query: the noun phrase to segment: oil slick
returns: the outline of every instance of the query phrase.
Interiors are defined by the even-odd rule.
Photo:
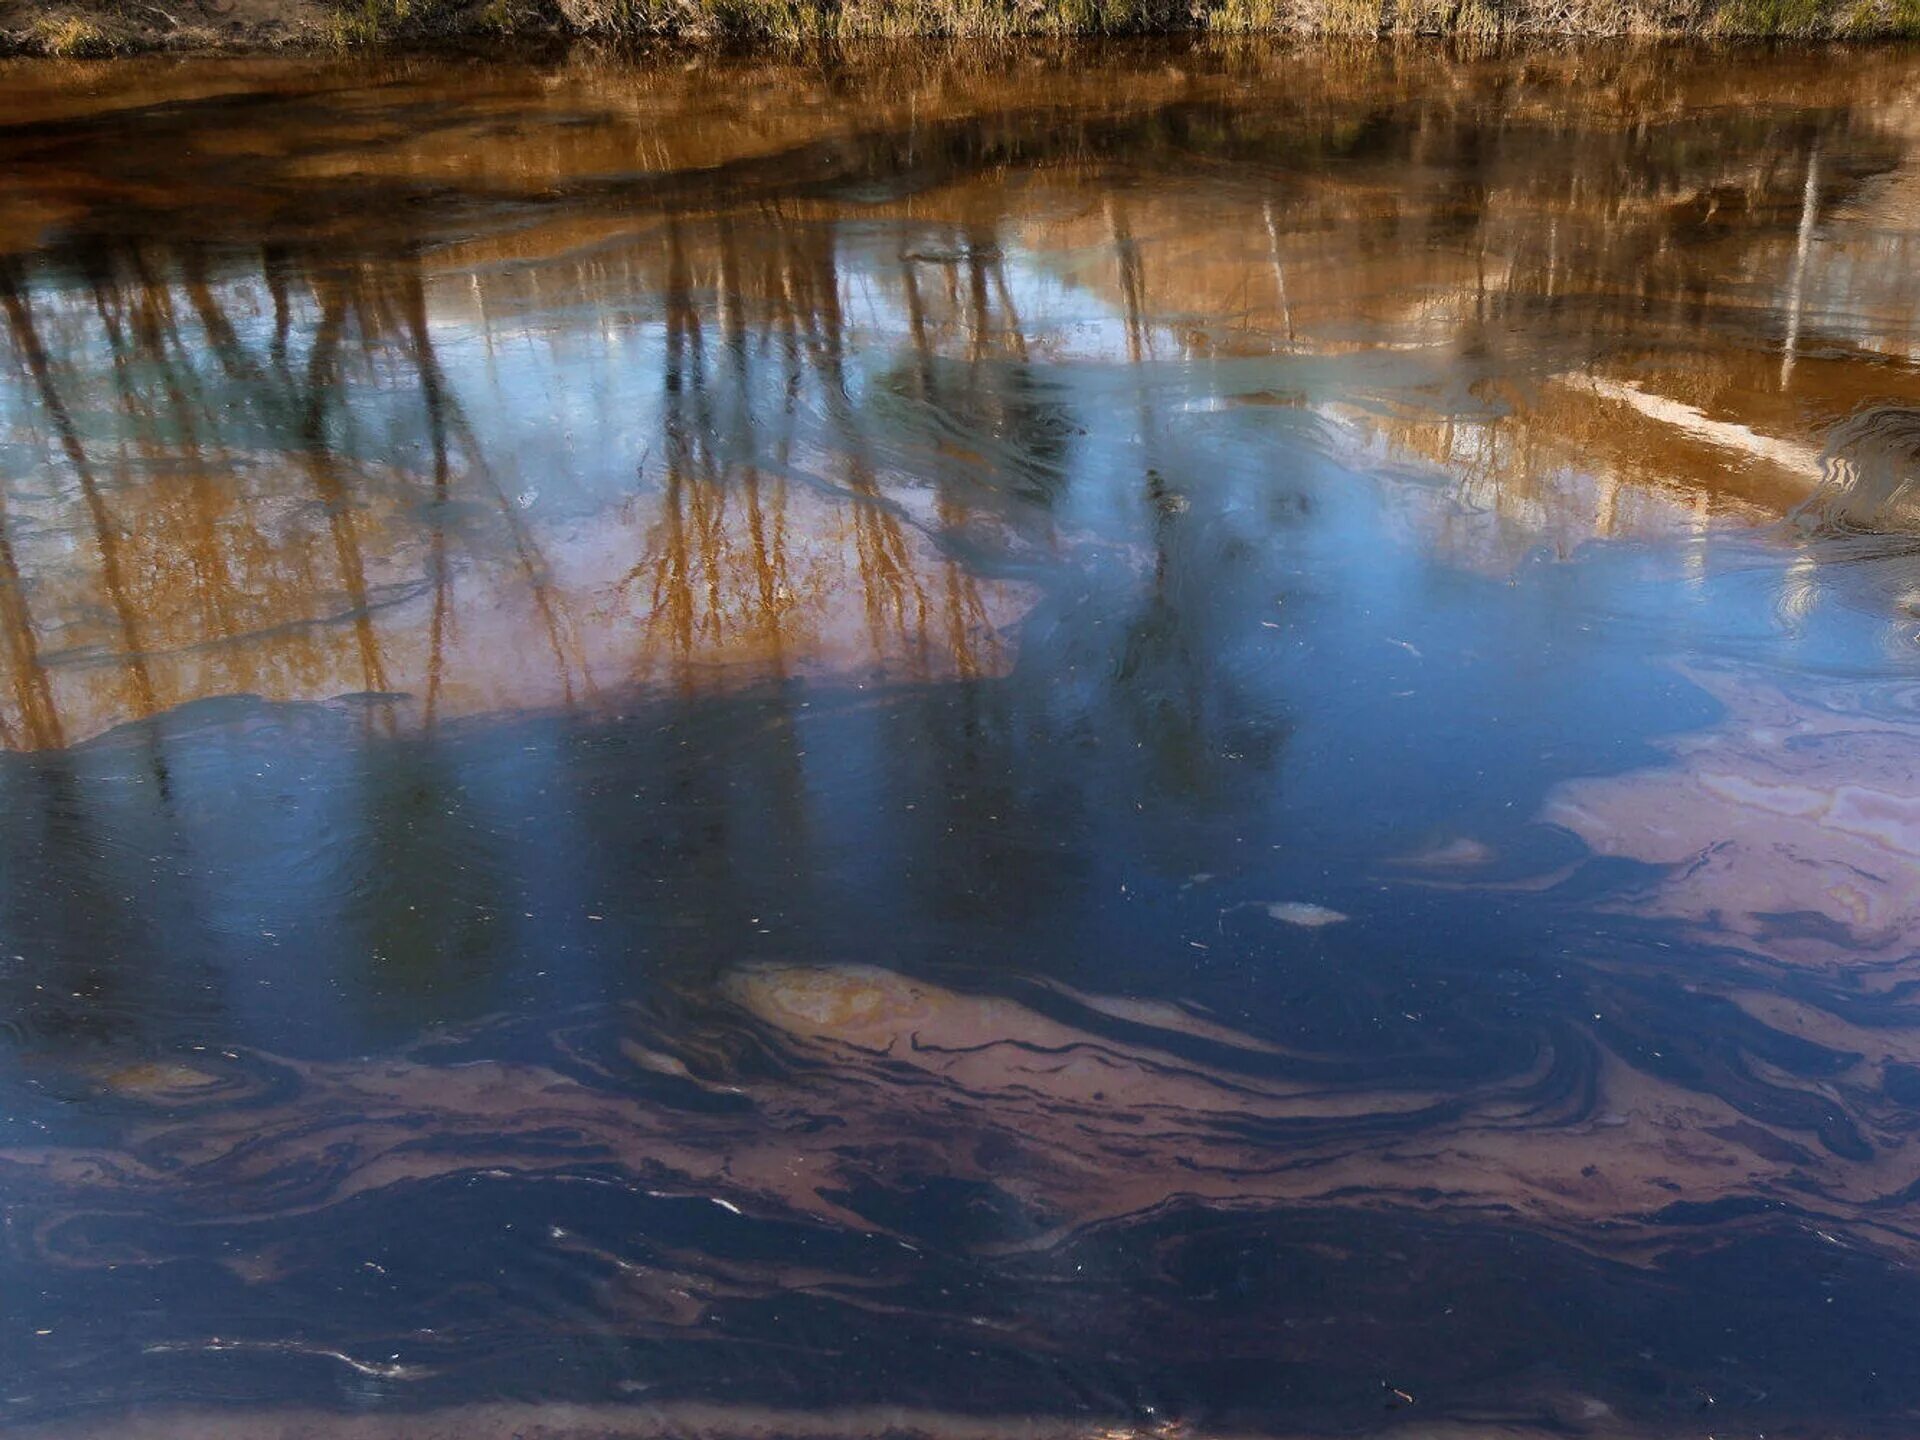
[[[1303,1264],[1347,1265],[1338,1236],[1437,1227],[1473,1250],[1480,1213],[1503,1235],[1525,1234],[1564,1278],[1595,1264],[1613,1287],[1653,1286],[1783,1211],[1821,1245],[1911,1262],[1917,1252],[1901,1214],[1919,1162],[1895,1149],[1857,1164],[1717,1098],[1595,1051],[1553,1054],[1467,1091],[1315,1080],[1328,1057],[1299,1054],[1169,1007],[1052,992],[1044,1013],[1009,996],[970,992],[868,966],[757,965],[732,972],[709,997],[682,996],[670,1027],[631,1011],[619,1041],[645,1055],[679,1049],[683,1090],[648,1097],[619,1066],[433,1061],[431,1051],[379,1063],[254,1062],[283,1097],[192,1117],[130,1117],[118,1147],[11,1147],[0,1154],[14,1234],[54,1275],[192,1273],[208,1241],[279,1259],[235,1272],[262,1298],[335,1283],[322,1234],[339,1230],[372,1245],[405,1206],[462,1212],[477,1187],[578,1217],[515,1240],[513,1222],[484,1244],[529,1278],[561,1258],[598,1275],[592,1302],[600,1343],[694,1344],[763,1304],[815,1294],[835,1325],[864,1330],[907,1307],[916,1326],[954,1323],[919,1286],[959,1270],[1020,1287],[1045,1274],[1057,1301],[1079,1292],[1088,1255],[1162,1254],[1166,1265],[1213,1233],[1293,1233]],[[398,1331],[352,1306],[334,1318],[312,1316],[302,1343],[230,1332],[194,1339],[189,1316],[146,1315],[135,1323],[149,1357],[311,1358],[387,1386],[459,1394],[458,1326],[444,1339]],[[732,1253],[719,1237],[673,1245],[667,1208],[688,1201],[732,1224],[813,1236],[792,1254]],[[447,1324],[430,1245],[418,1256],[383,1248],[368,1285],[423,1288],[407,1323]],[[1431,1354],[1420,1369],[1423,1403],[1462,1405],[1473,1386]],[[1045,1311],[989,1322],[1035,1333],[1069,1367],[1088,1361]],[[1550,1387],[1535,1396],[1541,1414],[1593,1419],[1592,1397]],[[601,1212],[650,1205],[652,1238],[619,1233]],[[1704,1234],[1686,1214],[1747,1216]],[[567,1054],[620,1053],[576,1033]],[[864,1255],[878,1239],[900,1243],[884,1266]],[[1124,1326],[1100,1343],[1137,1344]],[[1572,1064],[1576,1083],[1549,1080]]]
[[[1837,682],[1801,684],[1790,690],[1749,672],[1695,670],[1690,677],[1726,706],[1725,724],[1670,740],[1672,764],[1615,778],[1570,782],[1549,799],[1543,818],[1572,830],[1598,852],[1660,866],[1663,873],[1635,902],[1636,909],[1686,921],[1707,941],[1742,945],[1783,961],[1854,973],[1867,989],[1882,990],[1901,984],[1920,929],[1920,733],[1912,720],[1906,687]]]
[[[884,1180],[874,1163],[1016,1195],[1017,1208],[975,1242],[984,1254],[1056,1246],[1080,1228],[1155,1213],[1168,1204],[1403,1206],[1438,1187],[1452,1205],[1495,1205],[1533,1226],[1573,1236],[1604,1220],[1609,1252],[1647,1264],[1676,1238],[1652,1217],[1675,1192],[1697,1206],[1796,1191],[1795,1208],[1878,1249],[1909,1251],[1904,1229],[1873,1210],[1920,1178],[1920,1160],[1895,1147],[1858,1166],[1789,1129],[1743,1116],[1745,1105],[1609,1059],[1589,1038],[1560,1055],[1548,1050],[1466,1091],[1327,1082],[1327,1059],[1232,1030],[1176,1007],[1053,990],[1043,1012],[1004,994],[970,993],[868,966],[757,965],[732,972],[706,1001],[698,1035],[627,1032],[618,1047],[634,1054],[680,1048],[682,1074],[702,1091],[746,1102],[710,1113],[627,1093],[623,1069],[587,1076],[529,1063],[432,1064],[431,1051],[374,1065],[255,1061],[298,1092],[291,1104],[251,1103],[214,1115],[130,1117],[125,1154],[44,1146],[0,1152],[10,1193],[42,1218],[34,1228],[64,1264],[86,1264],[81,1231],[55,1219],[72,1204],[193,1204],[197,1192],[235,1222],[343,1205],[388,1189],[466,1174],[565,1175],[596,1166],[738,1213],[782,1212],[863,1228],[877,1223],[849,1198]],[[717,1058],[751,1036],[788,1078],[754,1078]],[[1920,1051],[1893,1036],[1886,1056],[1920,1063]],[[121,1198],[92,1194],[107,1174]]]

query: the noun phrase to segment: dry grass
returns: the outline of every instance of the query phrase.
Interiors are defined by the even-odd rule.
[[[56,58],[97,58],[117,53],[124,47],[99,24],[89,18],[68,11],[37,17],[29,27],[24,47],[32,52]]]
[[[598,35],[654,35],[793,42],[838,39],[932,37],[1005,38],[1025,35],[1140,34],[1195,28],[1206,23],[1205,12],[1184,0],[557,0],[568,26],[582,33]]]
[[[1570,36],[1793,40],[1920,38],[1920,0],[302,0],[307,18],[277,25],[247,20],[257,0],[232,0],[238,20],[217,37],[183,26],[158,5],[138,0],[32,0],[0,0],[0,16],[29,17],[10,32],[0,28],[0,49],[77,59],[153,48],[272,48],[319,43],[345,48],[418,46],[451,40],[571,36],[607,39],[804,44],[875,37],[999,38],[1192,31],[1320,37],[1439,36],[1482,47],[1521,37]]]
[[[1227,33],[1269,33],[1305,36],[1441,35],[1483,42],[1513,37],[1552,35],[1780,39],[1920,38],[1920,0],[558,0],[568,28],[586,34],[793,41],[907,36],[1004,37],[1027,35],[1130,34],[1199,29]],[[407,0],[360,0],[364,3],[393,4]]]
[[[1445,36],[1477,41],[1544,35],[1746,39],[1817,39],[1920,38],[1920,0],[557,0],[567,30],[588,35],[790,42],[881,37],[998,37],[1091,34],[1132,34],[1201,29],[1224,33],[1267,33],[1302,36]],[[354,0],[362,5],[403,5],[424,0]]]
[[[414,45],[459,38],[507,37],[550,32],[565,25],[560,15],[544,3],[519,3],[515,0],[337,0],[329,20],[328,37],[339,48],[354,49]]]

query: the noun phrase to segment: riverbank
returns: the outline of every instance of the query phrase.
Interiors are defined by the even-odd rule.
[[[863,38],[1060,36],[1207,32],[1360,37],[1457,37],[1480,42],[1558,36],[1741,40],[1875,40],[1920,38],[1920,0],[0,0],[0,54],[93,58],[144,52],[251,53],[406,46],[576,40],[793,43]]]

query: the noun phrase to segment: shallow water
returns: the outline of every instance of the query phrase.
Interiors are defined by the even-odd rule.
[[[1308,50],[1218,41],[992,53],[880,50],[803,61],[160,61],[0,67],[0,1429],[44,1436],[1904,1435],[1920,1420],[1920,529],[1920,53]]]

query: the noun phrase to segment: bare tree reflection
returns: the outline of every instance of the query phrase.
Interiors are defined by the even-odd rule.
[[[1032,598],[992,572],[1013,551],[1060,553],[1048,516],[1073,479],[1078,437],[1105,424],[1041,357],[1068,340],[1043,287],[1066,285],[1103,308],[1144,385],[1154,358],[1429,353],[1451,357],[1444,381],[1405,363],[1347,417],[1457,474],[1464,499],[1535,530],[1604,534],[1640,522],[1662,485],[1760,505],[1791,489],[1804,409],[1846,410],[1846,349],[1895,344],[1876,332],[1826,337],[1844,283],[1816,219],[1871,171],[1910,163],[1891,113],[1850,106],[1817,74],[1786,104],[1750,113],[1686,100],[1739,89],[1727,75],[1640,58],[1620,71],[1619,113],[1659,118],[1637,130],[1596,116],[1573,62],[1491,98],[1453,69],[1341,62],[1277,107],[1244,103],[1261,56],[1222,44],[1106,106],[1053,105],[1062,73],[969,72],[929,101],[922,70],[850,72],[876,119],[853,134],[799,103],[750,128],[649,127],[656,169],[614,177],[644,123],[616,67],[567,74],[586,122],[557,132],[534,97],[495,98],[518,122],[476,138],[454,104],[429,123],[369,97],[365,132],[316,135],[312,154],[350,158],[360,206],[418,218],[365,224],[341,244],[345,183],[246,161],[253,188],[197,237],[164,189],[135,187],[100,133],[77,131],[115,200],[35,264],[9,259],[2,289],[15,442],[70,481],[72,505],[17,473],[1,501],[6,745],[58,745],[206,694],[394,697],[364,712],[381,730],[504,705],[573,706],[640,682],[691,690],[721,676],[785,680],[811,669],[929,679],[995,674],[1012,662],[1006,624]],[[1139,412],[1155,593],[1176,593],[1184,459],[1155,457],[1155,402]],[[1756,360],[1726,286],[1749,273],[1773,276],[1789,340]],[[1704,460],[1655,477],[1643,456],[1697,445],[1749,444],[1767,463],[1730,482]],[[1914,299],[1893,256],[1847,261],[1889,298],[1889,337]],[[484,149],[498,194],[417,188]],[[1703,391],[1741,419],[1655,445]],[[175,141],[230,115],[216,103],[167,112]],[[1554,460],[1600,457],[1598,483],[1574,496]],[[464,206],[471,234],[446,249],[443,215]]]

